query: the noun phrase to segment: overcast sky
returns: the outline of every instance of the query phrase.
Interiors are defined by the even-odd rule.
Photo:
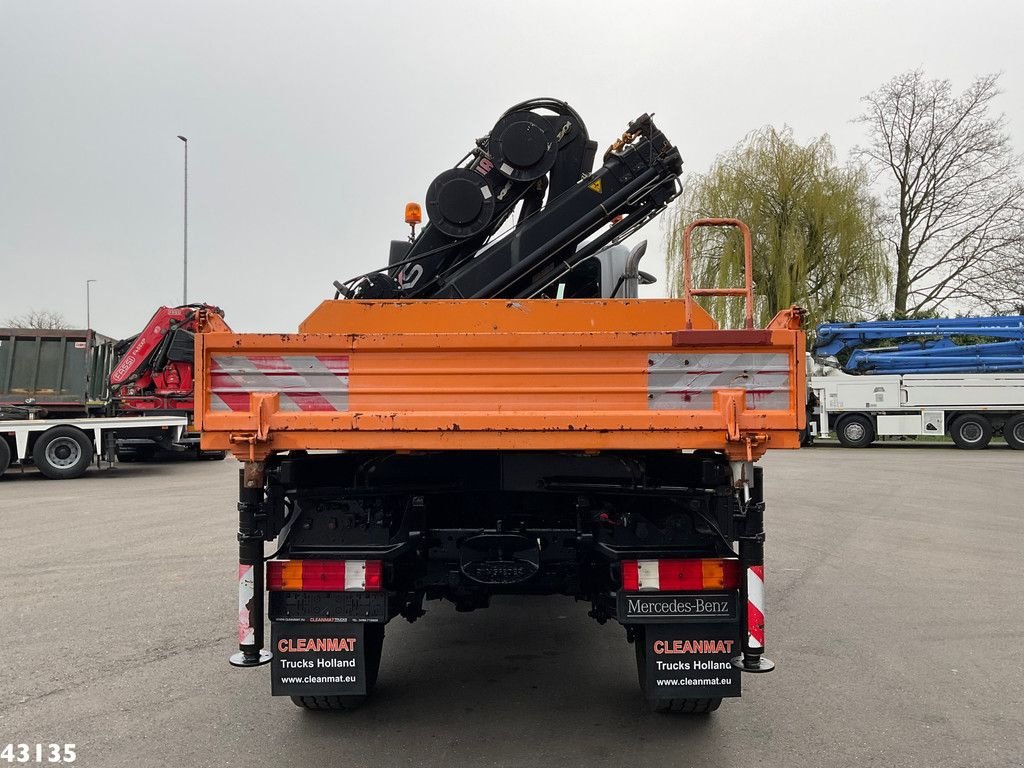
[[[655,112],[658,125],[680,148],[688,170],[701,171],[751,130],[768,123],[791,125],[800,141],[829,132],[842,157],[864,137],[850,121],[860,110],[858,99],[898,72],[918,66],[963,88],[975,74],[1003,70],[1001,107],[1007,113],[1018,151],[1024,149],[1024,9],[1013,2],[650,2],[324,2],[58,2],[0,0],[0,321],[32,308],[61,311],[75,325],[85,325],[85,280],[94,277],[92,326],[118,338],[138,331],[159,304],[180,304],[182,289],[182,144],[175,135],[189,136],[189,299],[221,305],[235,330],[291,331],[332,290],[331,282],[386,263],[389,239],[405,237],[404,203],[422,198],[432,177],[458,160],[508,106],[526,98],[552,95],[578,109],[602,150],[641,112]],[[645,269],[663,275],[662,229],[651,224]]]

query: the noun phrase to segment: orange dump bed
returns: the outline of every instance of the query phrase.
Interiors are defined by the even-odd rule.
[[[719,330],[698,305],[681,300],[606,300],[326,301],[292,334],[234,334],[217,322],[197,336],[196,419],[204,450],[231,449],[241,460],[260,460],[271,452],[300,449],[391,450],[513,449],[517,450],[722,449],[735,459],[755,459],[768,448],[797,448],[804,423],[804,339],[796,310],[783,312],[764,330]]]

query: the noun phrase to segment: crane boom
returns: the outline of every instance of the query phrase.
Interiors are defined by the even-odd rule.
[[[635,119],[604,155],[601,167],[591,172],[596,146],[578,115],[567,103],[539,98],[514,106],[503,114],[486,137],[477,141],[462,163],[438,175],[427,189],[426,206],[430,222],[410,243],[393,242],[389,267],[335,285],[345,297],[363,299],[394,298],[429,299],[554,297],[543,293],[561,276],[605,246],[631,234],[656,216],[678,193],[678,179],[683,164],[679,153],[646,113]],[[515,226],[503,236],[499,233],[519,207]]]
[[[822,324],[818,326],[813,352],[816,357],[835,357],[849,350],[850,355],[841,368],[848,373],[878,374],[883,373],[972,373],[1006,371],[1024,371],[1024,316],[1000,316],[996,317],[878,321]],[[1003,340],[964,344],[957,344],[953,338],[966,336]],[[892,346],[867,348],[862,345],[885,340],[902,342]]]

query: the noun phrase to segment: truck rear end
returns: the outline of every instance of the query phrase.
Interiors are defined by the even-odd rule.
[[[764,477],[755,463],[769,448],[796,449],[804,423],[804,341],[798,309],[785,310],[764,329],[721,330],[693,299],[703,292],[692,289],[680,300],[396,300],[323,302],[294,334],[239,334],[210,328],[196,336],[196,418],[205,450],[230,450],[244,464],[240,474],[238,667],[272,663],[271,691],[310,709],[347,709],[371,694],[381,663],[386,624],[399,617],[414,623],[432,600],[450,600],[460,612],[484,609],[496,595],[559,595],[575,599],[598,624],[617,622],[634,648],[640,688],[656,710],[698,713],[716,710],[723,698],[740,696],[742,674],[772,669],[764,653]],[[264,610],[270,621],[270,649],[265,648]],[[265,562],[264,545],[270,541],[275,554]],[[739,292],[752,305],[749,281]]]

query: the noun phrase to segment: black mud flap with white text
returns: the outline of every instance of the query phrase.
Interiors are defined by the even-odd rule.
[[[367,687],[364,642],[364,624],[357,623],[271,622],[273,657],[271,666],[272,694],[286,696],[365,695]]]
[[[732,666],[729,660],[739,652],[736,624],[727,622],[710,623],[647,624],[635,639],[642,644],[645,671],[644,691],[647,699],[666,699],[736,697],[741,695],[741,672]]]

